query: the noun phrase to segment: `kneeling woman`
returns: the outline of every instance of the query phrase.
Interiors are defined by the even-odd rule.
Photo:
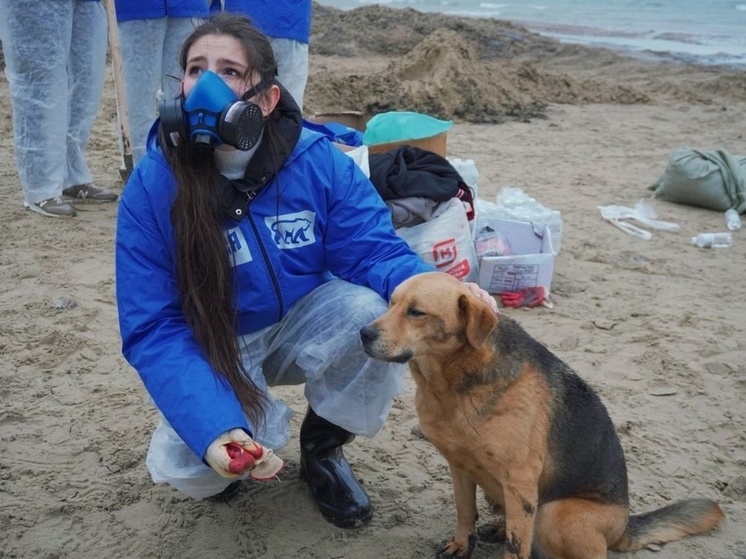
[[[205,21],[185,40],[180,59],[184,72],[181,97],[162,102],[160,117],[151,131],[146,155],[139,163],[126,186],[119,210],[116,240],[117,301],[124,355],[139,375],[163,418],[152,439],[146,462],[155,482],[168,482],[197,499],[218,493],[250,473],[251,457],[237,470],[232,460],[236,448],[253,449],[253,441],[276,450],[287,444],[290,409],[270,395],[268,386],[303,383],[309,407],[300,430],[301,471],[325,519],[340,527],[357,527],[370,520],[373,510],[369,497],[354,476],[341,449],[357,435],[372,437],[380,429],[403,382],[404,366],[370,361],[359,346],[358,329],[385,311],[392,290],[406,278],[431,269],[393,232],[389,210],[356,164],[322,136],[303,130],[298,106],[276,80],[276,67],[269,41],[242,16],[218,14]]]

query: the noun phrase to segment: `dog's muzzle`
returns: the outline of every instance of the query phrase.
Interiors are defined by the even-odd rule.
[[[365,353],[372,358],[389,362],[401,363],[405,363],[410,360],[413,354],[409,351],[405,351],[399,354],[391,355],[387,350],[381,339],[379,330],[371,325],[367,325],[360,329],[360,336]]]

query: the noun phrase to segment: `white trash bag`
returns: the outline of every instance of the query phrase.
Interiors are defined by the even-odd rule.
[[[674,232],[679,230],[679,224],[657,220],[657,213],[644,199],[640,199],[636,204],[634,208],[616,205],[604,206],[597,206],[601,212],[602,218],[623,231],[633,236],[646,240],[652,239],[652,233],[628,222],[622,220],[633,219],[652,229]]]
[[[440,271],[448,273],[463,282],[470,281],[477,282],[479,265],[465,206],[459,199],[454,197],[440,204],[435,217],[412,227],[398,227],[395,232],[407,242],[410,247],[421,256],[424,261],[434,266]]]

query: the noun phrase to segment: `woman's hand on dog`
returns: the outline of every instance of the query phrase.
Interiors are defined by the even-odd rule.
[[[464,285],[476,296],[488,304],[489,304],[495,314],[499,314],[497,302],[495,298],[477,284],[473,282],[465,282]]]

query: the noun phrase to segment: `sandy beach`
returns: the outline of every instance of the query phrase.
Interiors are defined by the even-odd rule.
[[[553,309],[502,309],[597,388],[609,410],[627,455],[632,513],[644,512],[679,499],[702,495],[720,502],[728,517],[718,532],[611,558],[648,559],[744,559],[746,548],[746,228],[735,232],[731,248],[699,249],[689,239],[700,232],[726,230],[722,213],[653,199],[647,187],[658,179],[676,148],[721,149],[746,156],[746,71],[628,58],[605,50],[563,45],[514,25],[371,7],[346,13],[316,6],[306,113],[340,110],[416,110],[456,121],[448,136],[448,156],[474,160],[479,171],[478,196],[493,202],[501,186],[519,186],[547,207],[561,211],[564,230],[552,285]],[[416,422],[411,378],[382,431],[373,439],[357,439],[345,452],[373,499],[377,512],[369,526],[356,531],[341,530],[323,521],[299,475],[298,427],[306,407],[301,388],[293,387],[277,391],[296,412],[291,442],[280,454],[288,464],[277,481],[245,484],[232,502],[195,501],[166,486],[154,486],[143,462],[157,415],[138,377],[121,356],[114,291],[113,250],[117,205],[79,205],[75,220],[47,219],[25,209],[15,166],[8,82],[0,75],[0,541],[0,559],[202,558],[430,559],[456,526],[448,465],[428,442],[411,434]],[[109,68],[104,97],[87,153],[97,185],[121,191],[113,74]],[[598,205],[632,206],[645,197],[663,220],[680,224],[677,232],[654,231],[651,240],[636,239],[602,220]],[[479,543],[474,559],[501,557],[501,547]],[[480,522],[491,517],[480,497]]]

